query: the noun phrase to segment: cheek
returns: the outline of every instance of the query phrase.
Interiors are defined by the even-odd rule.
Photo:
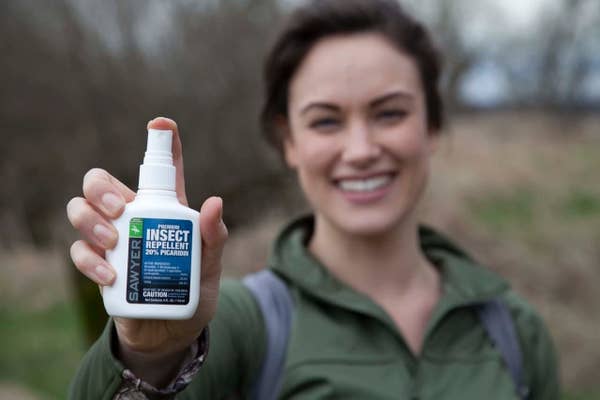
[[[431,141],[433,140],[429,131],[426,117],[426,113],[424,109],[424,104],[421,104],[410,116],[401,127],[400,135],[397,136],[397,147],[406,159],[428,159],[431,152]]]
[[[297,137],[296,142],[296,148],[298,172],[314,174],[327,173],[328,169],[331,168],[336,159],[337,147],[335,141],[328,137],[310,136],[303,137]]]
[[[428,133],[418,130],[407,129],[395,135],[391,135],[386,138],[386,147],[393,150],[392,151],[396,157],[402,161],[409,162],[417,162],[424,159],[428,159],[430,154],[430,145],[428,135]]]

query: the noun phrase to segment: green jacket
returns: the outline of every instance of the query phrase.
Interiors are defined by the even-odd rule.
[[[295,302],[295,318],[289,343],[281,399],[406,399],[517,400],[513,381],[473,309],[463,307],[472,303],[500,297],[507,303],[514,319],[523,351],[525,378],[531,390],[531,400],[552,400],[560,398],[555,353],[549,334],[538,314],[510,289],[506,281],[472,261],[443,237],[426,228],[420,228],[421,245],[426,256],[440,269],[443,279],[443,294],[427,326],[422,353],[417,356],[410,351],[395,324],[380,306],[336,279],[310,255],[305,246],[312,231],[312,219],[305,218],[290,224],[276,240],[269,266],[288,283]],[[223,281],[216,318],[211,323],[211,340],[208,358],[189,386],[178,395],[177,399],[214,399],[229,398],[233,392],[246,392],[258,373],[265,348],[265,333],[261,314],[250,292],[238,281]],[[72,384],[70,396],[77,399],[111,399],[121,382],[122,366],[110,350],[114,337],[111,324],[86,355]]]

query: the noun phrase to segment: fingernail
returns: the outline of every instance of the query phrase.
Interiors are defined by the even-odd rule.
[[[102,195],[102,202],[104,206],[109,213],[115,214],[121,210],[124,205],[124,201],[118,196],[113,193],[109,192]]]
[[[107,285],[111,283],[114,278],[114,273],[111,271],[106,267],[102,265],[98,265],[95,269],[95,273],[99,280],[101,284]]]
[[[103,245],[108,246],[112,244],[116,239],[115,235],[109,228],[102,224],[97,224],[92,228],[93,233],[97,238]]]

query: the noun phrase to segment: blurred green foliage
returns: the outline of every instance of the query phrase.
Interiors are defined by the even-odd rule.
[[[596,400],[600,399],[600,392],[571,392],[563,394],[562,399],[563,400]]]
[[[0,343],[2,343],[2,357],[0,357],[0,374],[3,380],[14,382],[31,389],[37,393],[43,393],[45,399],[66,399],[66,389],[70,380],[74,374],[86,347],[78,315],[72,303],[59,303],[47,309],[38,311],[24,310],[17,307],[4,305],[0,309]]]
[[[505,233],[513,229],[522,229],[532,224],[534,220],[534,208],[536,204],[534,193],[529,188],[517,188],[507,193],[482,195],[470,201],[470,210],[475,219],[491,229]]]
[[[600,197],[587,189],[578,188],[570,192],[563,204],[562,209],[564,215],[570,217],[580,218],[587,217],[592,217],[600,215]]]
[[[567,222],[587,218],[592,218],[600,216],[600,196],[587,188],[575,188],[571,189],[557,200],[550,197],[552,195],[539,188],[533,188],[517,187],[508,192],[502,193],[487,193],[476,197],[469,202],[469,210],[474,219],[485,227],[496,232],[506,234],[516,231],[522,232],[529,232],[537,226],[548,212],[554,218],[559,218]]]

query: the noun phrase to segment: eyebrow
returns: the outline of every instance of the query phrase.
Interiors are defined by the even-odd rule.
[[[375,107],[390,100],[395,99],[402,99],[411,100],[415,97],[413,95],[407,92],[399,91],[396,91],[389,93],[375,99],[369,103],[370,107]]]
[[[369,107],[372,108],[393,99],[404,99],[411,100],[415,97],[411,94],[406,92],[400,91],[395,91],[390,93],[383,95],[373,100],[369,103]],[[300,110],[300,114],[304,114],[308,111],[313,108],[323,108],[327,109],[331,111],[339,111],[340,107],[334,104],[325,102],[311,102],[305,106]]]
[[[331,111],[339,111],[340,109],[341,108],[333,104],[325,102],[312,102],[302,108],[300,112],[300,114],[304,114],[310,110],[310,109],[317,108],[323,108],[327,109]]]

